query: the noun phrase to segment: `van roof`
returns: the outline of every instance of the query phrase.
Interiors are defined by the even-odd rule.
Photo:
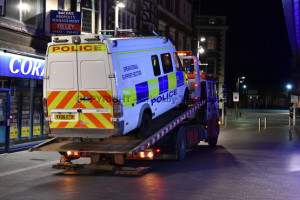
[[[64,44],[75,44],[79,40],[81,44],[92,43],[96,43],[100,42],[105,43],[108,47],[108,51],[111,53],[127,52],[138,51],[148,49],[158,49],[175,48],[175,47],[170,40],[164,37],[138,37],[116,38],[109,38],[103,39],[105,38],[101,35],[90,34],[88,35],[64,36],[53,36],[52,38],[52,42],[48,44],[49,46],[53,45]]]

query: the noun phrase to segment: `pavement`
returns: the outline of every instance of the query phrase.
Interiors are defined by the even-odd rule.
[[[184,199],[188,200],[243,199],[273,199],[271,200],[299,199],[300,195],[300,122],[299,120],[289,133],[288,120],[288,113],[284,111],[258,112],[244,110],[241,118],[235,119],[235,116],[228,114],[227,127],[222,127],[217,147],[212,149],[206,144],[201,142],[197,147],[188,151],[185,160],[181,161],[168,160],[158,161],[127,161],[127,166],[138,167],[151,167],[151,171],[142,177],[122,177],[90,171],[76,172],[63,172],[62,170],[52,169],[51,166],[56,163],[60,157],[57,152],[34,152],[22,151],[0,155],[0,199],[6,200],[15,199],[25,200],[30,199],[99,199],[161,199],[165,200]],[[262,118],[262,125],[265,117],[267,117],[267,128],[258,131],[258,119]],[[77,163],[89,163],[88,159],[78,159]]]

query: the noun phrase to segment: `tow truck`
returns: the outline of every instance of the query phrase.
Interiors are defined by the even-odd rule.
[[[61,154],[60,162],[53,166],[55,168],[70,170],[74,170],[82,168],[102,170],[112,170],[115,174],[138,175],[144,174],[148,168],[127,168],[125,165],[125,159],[155,160],[153,159],[170,159],[183,160],[186,156],[186,150],[196,146],[201,142],[206,142],[210,146],[216,146],[220,128],[220,123],[218,113],[217,82],[215,78],[208,76],[204,73],[200,73],[198,60],[197,56],[190,55],[186,56],[179,56],[181,61],[188,60],[192,60],[193,67],[193,71],[189,71],[185,69],[189,85],[189,103],[188,107],[184,109],[176,107],[164,114],[153,120],[152,134],[146,139],[137,138],[134,131],[125,135],[102,139],[71,138],[65,137],[55,137],[28,150],[31,151],[55,151]],[[71,163],[72,161],[84,157],[91,158],[90,164],[80,165]]]

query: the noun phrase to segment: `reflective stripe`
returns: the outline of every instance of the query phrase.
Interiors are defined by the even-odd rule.
[[[169,85],[168,90],[169,91],[170,91],[176,88],[177,88],[177,82],[176,73],[172,73],[167,75],[168,77],[168,87]]]
[[[146,101],[149,99],[154,98],[164,93],[175,89],[185,84],[184,77],[185,77],[183,72],[176,72],[153,79],[140,83],[134,86],[129,87],[122,90],[123,94],[123,104],[125,108],[129,108],[135,105]]]
[[[50,128],[114,128],[113,123],[111,119],[113,115],[112,98],[112,91],[104,91],[90,90],[88,91],[79,91],[79,95],[77,91],[55,91],[47,92],[48,109],[49,117],[54,114],[60,114],[64,115],[70,112],[73,114],[78,115],[78,120],[72,121],[63,121],[65,120],[57,121],[50,121]],[[82,98],[87,96],[90,100],[86,101],[82,100],[79,103],[78,98]],[[82,108],[82,113],[77,113],[77,108]],[[72,112],[72,108],[76,110]],[[57,112],[59,108],[61,111]]]
[[[149,97],[150,99],[155,97],[159,95],[159,83],[158,78],[154,79],[148,81],[149,93]]]
[[[131,86],[133,87],[124,88],[123,91],[123,105],[127,108],[128,108],[136,104],[136,90],[135,86]]]

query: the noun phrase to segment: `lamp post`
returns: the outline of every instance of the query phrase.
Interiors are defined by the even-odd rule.
[[[245,76],[241,76],[243,77],[239,77],[237,80],[236,89],[239,95],[239,89],[240,79],[245,80]],[[238,103],[240,102],[235,102],[235,106],[236,120],[238,117]]]
[[[296,104],[291,102],[291,96],[290,92],[291,94],[291,89],[293,88],[292,84],[288,83],[286,86],[286,88],[288,92],[288,105],[292,105],[293,105],[293,126],[295,126],[296,116]],[[289,110],[290,110],[290,106],[289,106]]]
[[[125,6],[125,4],[124,3],[117,0],[116,0],[115,11],[115,24],[114,31],[114,35],[117,36],[119,27],[118,17],[119,15],[119,8],[124,8]]]

